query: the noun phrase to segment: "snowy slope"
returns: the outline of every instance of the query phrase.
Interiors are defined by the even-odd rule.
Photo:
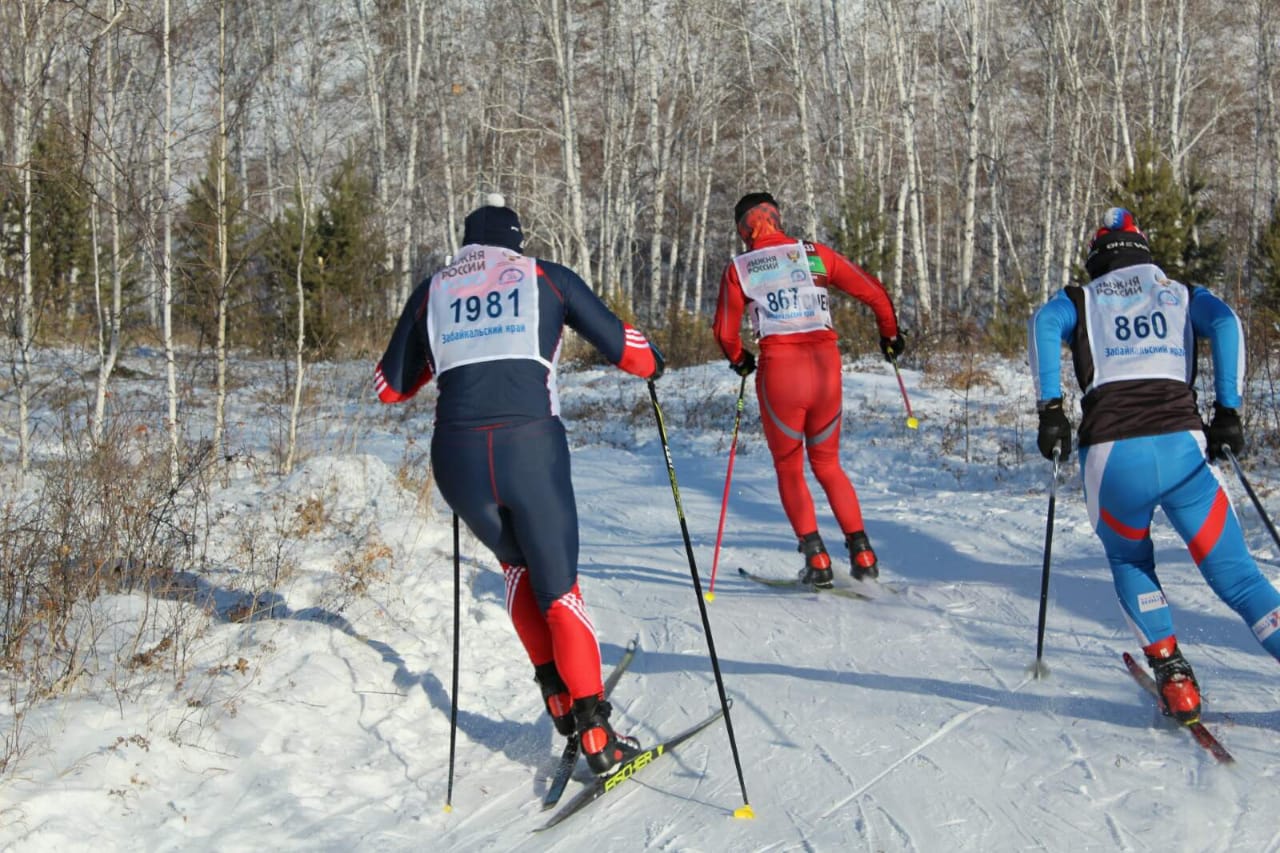
[[[781,509],[750,383],[710,617],[754,821],[731,817],[744,800],[723,723],[661,760],[627,786],[551,832],[531,834],[547,816],[538,809],[560,747],[504,609],[502,578],[490,556],[463,530],[461,676],[453,811],[446,812],[452,633],[452,542],[449,511],[424,483],[431,406],[424,400],[391,410],[368,402],[366,364],[334,368],[304,463],[282,481],[244,464],[219,492],[210,566],[192,598],[168,603],[170,616],[200,627],[180,650],[184,676],[134,671],[123,687],[104,673],[25,719],[31,749],[1,792],[0,848],[18,850],[819,850],[1279,850],[1280,670],[1198,576],[1171,528],[1157,516],[1157,556],[1184,647],[1206,693],[1206,720],[1239,761],[1226,769],[1160,717],[1125,672],[1119,653],[1139,651],[1117,608],[1102,552],[1089,528],[1073,464],[1059,489],[1045,658],[1052,677],[1032,681],[1049,466],[1035,453],[1030,384],[1016,363],[985,364],[990,384],[945,388],[945,371],[903,371],[921,427],[911,431],[889,366],[869,360],[847,367],[843,461],[855,481],[888,587],[874,603],[767,588],[736,576],[738,566],[782,578],[801,564]],[[618,726],[646,741],[678,731],[719,704],[666,467],[643,382],[601,369],[561,375],[582,524],[582,587],[610,665],[635,635],[642,650],[614,695]],[[738,379],[718,365],[670,372],[658,385],[698,570],[708,587]],[[231,603],[254,583],[245,540],[278,568],[265,615],[239,622]],[[1255,552],[1275,579],[1277,551],[1235,481],[1231,489]],[[839,567],[846,566],[838,529],[814,483],[822,529]],[[115,624],[131,626],[140,604],[123,595],[100,602]],[[237,440],[250,444],[265,432],[245,394]],[[324,525],[298,533],[298,506],[323,506]],[[1280,474],[1252,472],[1266,499]]]

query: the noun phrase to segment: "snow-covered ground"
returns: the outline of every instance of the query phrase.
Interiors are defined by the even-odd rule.
[[[317,368],[303,461],[284,479],[265,471],[279,417],[261,401],[278,371],[238,390],[230,435],[239,462],[212,496],[207,567],[186,599],[165,602],[160,618],[190,625],[172,666],[90,672],[64,698],[37,706],[23,721],[24,754],[0,787],[0,848],[16,850],[739,851],[1280,850],[1280,670],[1203,582],[1163,516],[1155,524],[1157,556],[1182,643],[1206,694],[1205,720],[1238,760],[1225,768],[1162,717],[1125,672],[1120,652],[1139,651],[1115,603],[1108,570],[1086,518],[1073,456],[1058,491],[1044,680],[1032,680],[1050,468],[1036,453],[1030,383],[1023,366],[1001,360],[903,371],[920,428],[911,430],[889,365],[869,359],[846,366],[843,460],[855,483],[888,589],[872,602],[768,588],[738,577],[737,566],[782,578],[801,565],[779,502],[750,383],[713,599],[707,606],[754,821],[732,817],[745,800],[723,723],[711,728],[558,828],[533,835],[547,815],[539,809],[560,746],[504,609],[502,577],[492,558],[464,531],[457,761],[451,811],[446,811],[453,617],[453,554],[450,515],[427,479],[430,398],[385,408],[371,400],[369,364]],[[634,636],[642,650],[613,695],[619,728],[650,742],[704,717],[719,701],[661,446],[643,382],[604,368],[561,373],[581,520],[581,584],[610,666]],[[720,364],[672,371],[657,384],[698,569],[708,588],[739,380]],[[1278,551],[1234,478],[1230,488],[1255,553],[1274,580]],[[111,595],[96,604],[126,628],[148,611],[138,596]],[[840,567],[846,566],[840,534],[815,483],[821,529]],[[1254,485],[1271,505],[1280,471],[1251,468]],[[245,620],[243,602],[252,588],[264,612]]]

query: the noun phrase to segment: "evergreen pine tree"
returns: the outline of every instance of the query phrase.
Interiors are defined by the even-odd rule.
[[[1190,284],[1214,285],[1221,282],[1223,247],[1222,239],[1213,235],[1211,223],[1217,213],[1202,196],[1207,187],[1194,164],[1189,165],[1182,182],[1175,179],[1171,163],[1153,142],[1145,142],[1138,147],[1134,169],[1125,176],[1113,191],[1113,203],[1133,212],[1140,227],[1150,240],[1154,261],[1172,278]]]
[[[1274,315],[1280,315],[1280,202],[1273,206],[1270,220],[1260,233],[1254,248],[1254,265],[1259,285],[1259,299],[1263,307]]]

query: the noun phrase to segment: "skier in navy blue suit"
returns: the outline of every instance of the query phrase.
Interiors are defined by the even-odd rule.
[[[501,562],[506,581],[508,611],[532,664],[550,715],[562,735],[578,737],[592,770],[603,774],[632,753],[635,741],[618,736],[609,722],[610,705],[604,701],[598,641],[577,584],[579,541],[577,511],[571,482],[569,449],[559,413],[556,372],[565,326],[575,330],[621,370],[652,380],[662,374],[664,360],[643,334],[615,316],[575,272],[559,264],[522,254],[523,236],[518,216],[495,195],[465,219],[463,246],[449,264],[420,284],[410,297],[374,375],[380,401],[390,403],[407,400],[434,376],[439,390],[430,455],[436,481],[447,503]]]
[[[1111,208],[1091,242],[1085,268],[1091,279],[1085,286],[1068,286],[1056,294],[1030,319],[1029,350],[1039,413],[1038,448],[1047,459],[1070,457],[1072,429],[1064,411],[1059,377],[1061,344],[1069,345],[1082,395],[1079,433],[1080,463],[1089,517],[1109,560],[1122,610],[1140,639],[1159,686],[1166,712],[1187,724],[1199,720],[1201,701],[1197,680],[1177,645],[1170,609],[1156,574],[1150,527],[1155,506],[1162,506],[1212,590],[1242,618],[1266,650],[1280,660],[1280,594],[1261,572],[1248,551],[1239,522],[1218,473],[1208,460],[1225,458],[1224,446],[1239,455],[1245,442],[1240,417],[1244,356],[1241,326],[1231,307],[1206,289],[1170,280],[1153,261],[1148,241],[1127,209]],[[1213,369],[1214,415],[1207,427],[1200,418],[1194,387],[1197,338],[1210,341]]]

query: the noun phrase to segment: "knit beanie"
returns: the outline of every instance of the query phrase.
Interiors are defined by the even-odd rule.
[[[1107,210],[1103,217],[1102,224],[1091,240],[1085,266],[1090,279],[1096,279],[1114,270],[1136,265],[1153,263],[1148,239],[1139,229],[1132,213],[1124,208],[1113,207]]]
[[[487,204],[474,210],[464,220],[463,245],[478,244],[503,247],[518,252],[522,252],[523,236],[520,222],[516,213],[505,205],[505,200],[501,194],[493,193],[486,197]]]

